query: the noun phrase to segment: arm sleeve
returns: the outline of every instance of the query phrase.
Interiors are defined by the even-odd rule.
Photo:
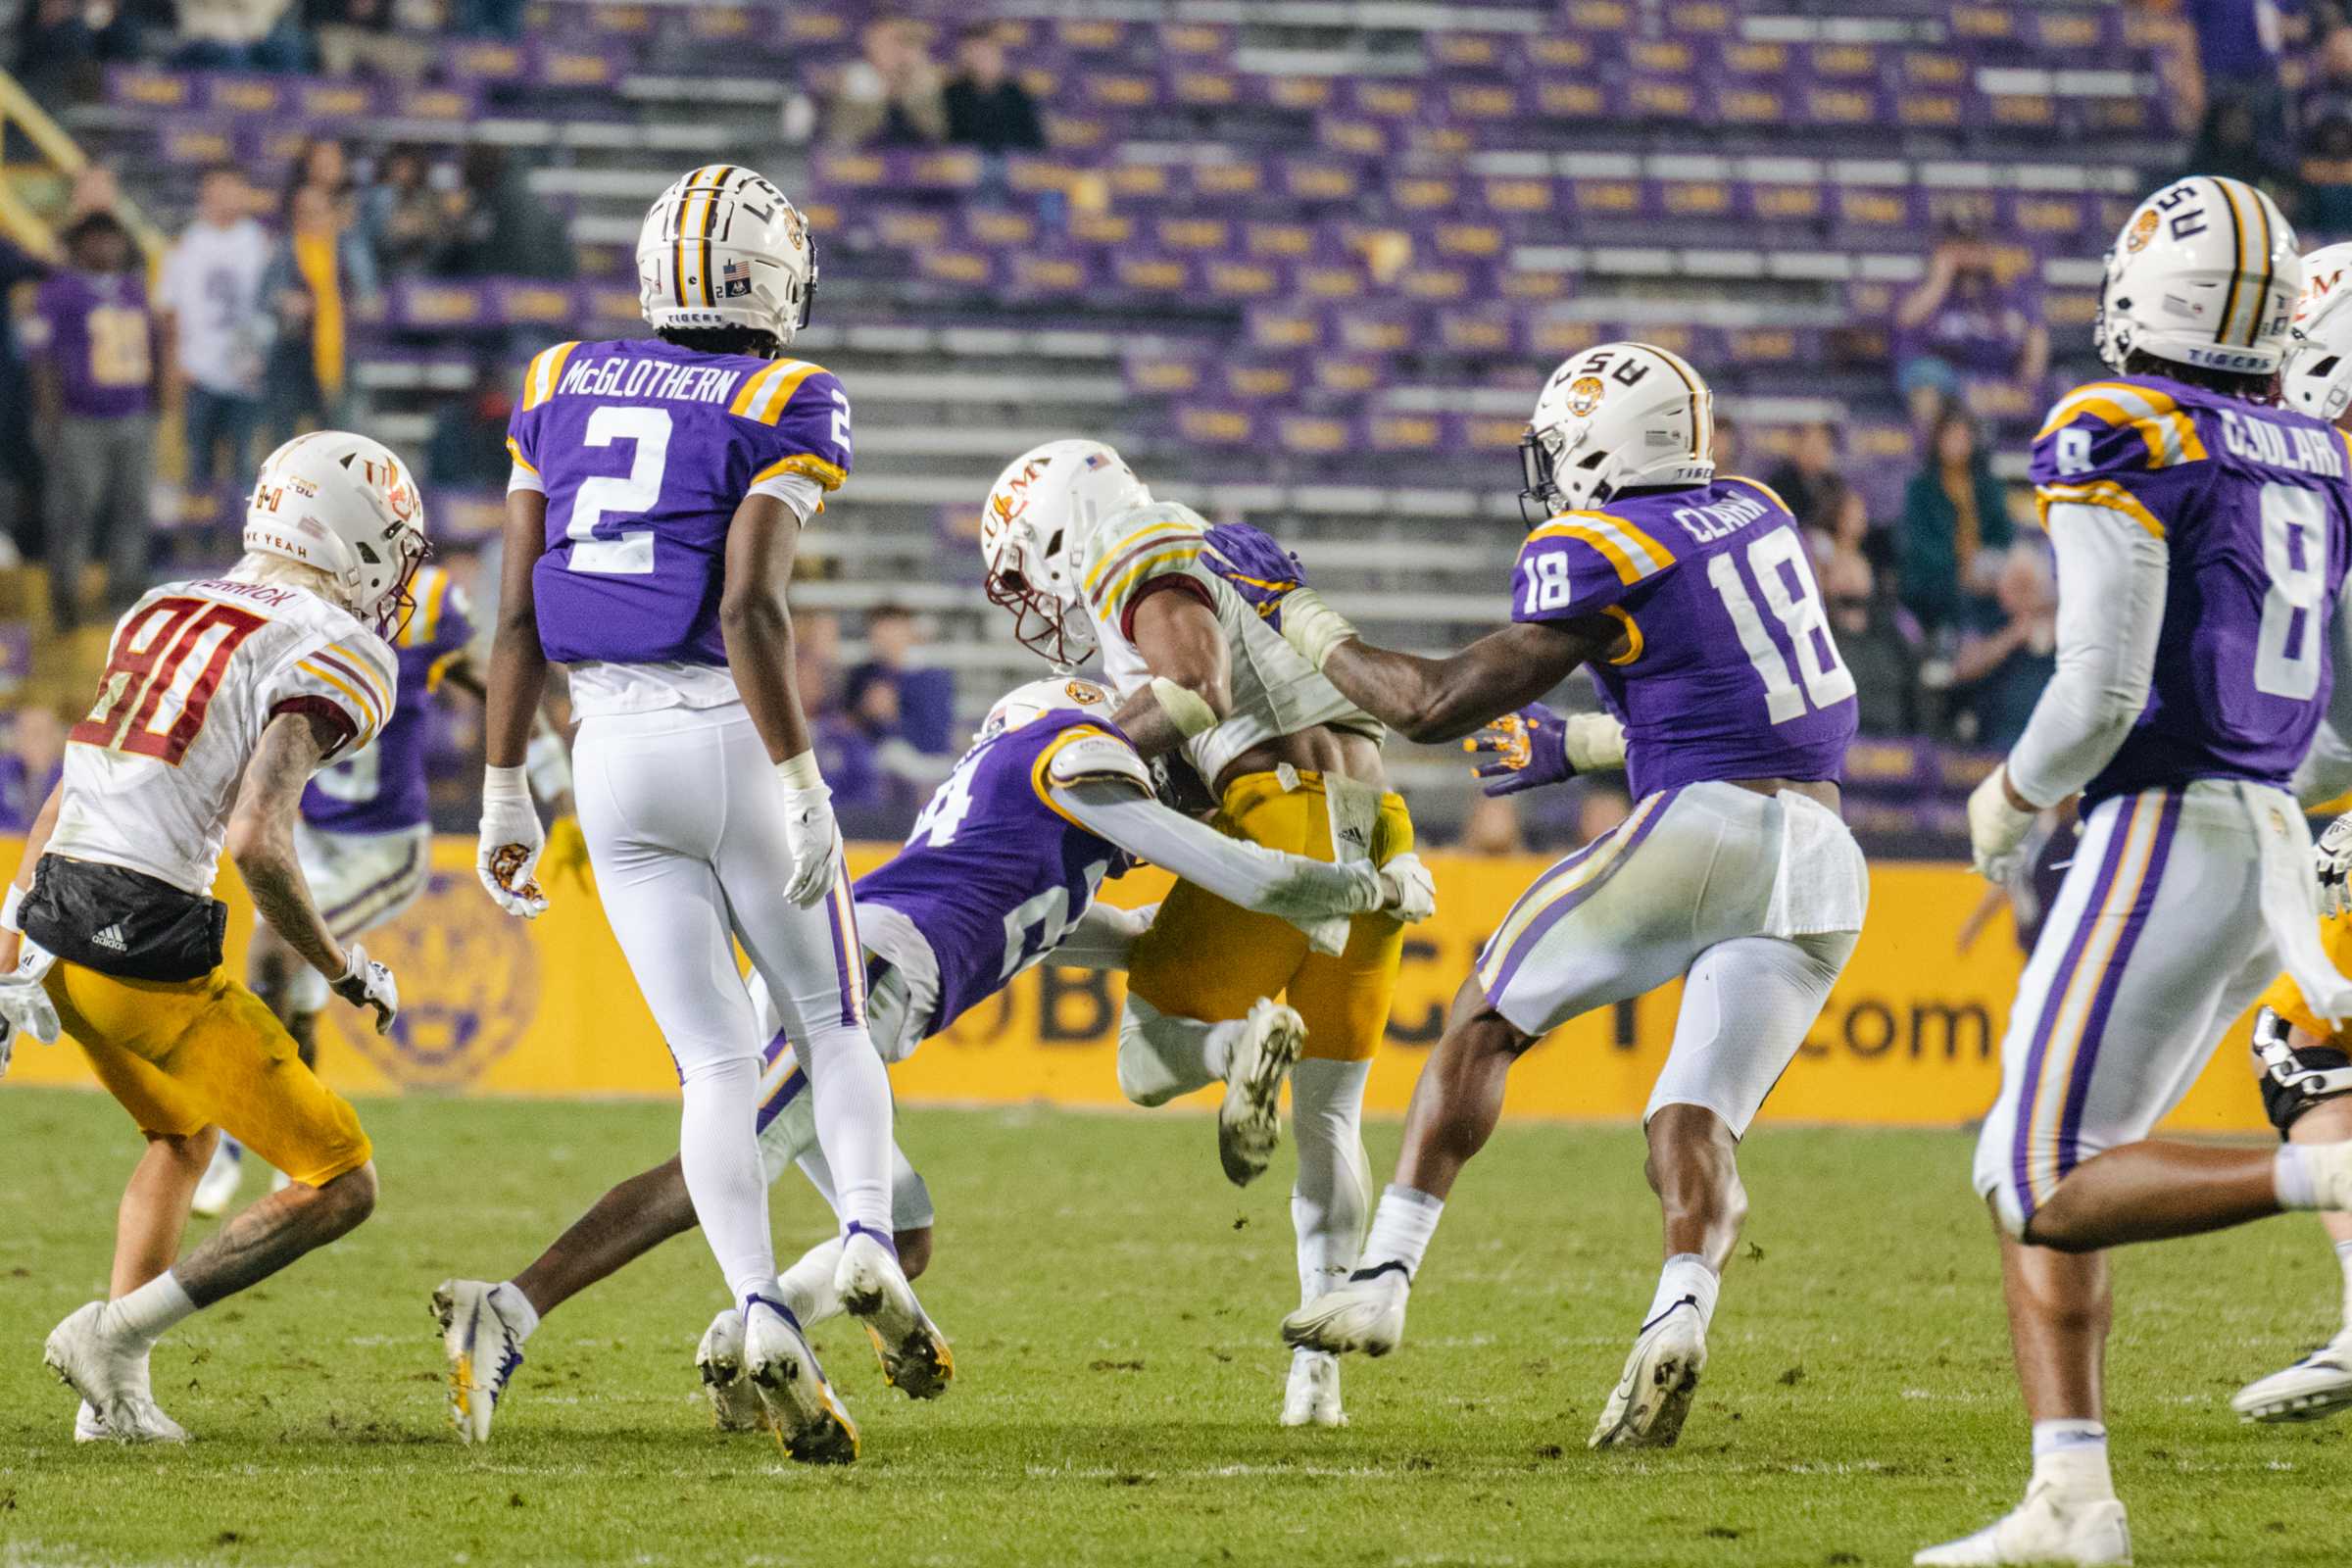
[[[1106,972],[1121,972],[1129,968],[1132,945],[1149,927],[1156,905],[1138,910],[1125,910],[1098,900],[1090,904],[1064,934],[1062,941],[1047,954],[1043,961],[1060,966]]]
[[[1121,781],[1089,781],[1053,787],[1053,800],[1073,820],[1114,845],[1240,906],[1288,918],[1320,919],[1377,909],[1381,895],[1378,874],[1368,862],[1327,863],[1286,854],[1228,837],[1137,793],[1132,785]]]
[[[2045,521],[2056,552],[2060,590],[2055,671],[2008,760],[2009,780],[2027,801],[2047,807],[2079,791],[2112,759],[2146,707],[2164,612],[2169,573],[2167,546],[2130,514],[2109,506],[2067,501],[2048,504]]]

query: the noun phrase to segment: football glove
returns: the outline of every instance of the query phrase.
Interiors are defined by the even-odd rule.
[[[2009,801],[2005,763],[1995,768],[1970,795],[1967,808],[1974,869],[1995,883],[2008,883],[2023,869],[2023,847],[2038,813],[2031,809],[2021,810]]]
[[[2315,866],[2320,888],[2320,906],[2323,916],[2333,917],[2352,907],[2352,894],[2347,891],[2347,880],[2352,877],[2352,812],[2336,817],[2322,834],[2315,848]]]
[[[1394,857],[1379,868],[1382,896],[1381,909],[1402,924],[1419,923],[1433,917],[1436,908],[1434,879],[1424,862],[1410,852]]]
[[[583,894],[593,893],[594,887],[588,851],[583,832],[575,816],[558,816],[547,830],[546,843],[537,867],[551,886],[561,879],[569,878]]]
[[[549,905],[533,874],[547,841],[522,768],[486,767],[477,852],[477,874],[495,904],[509,914],[534,920]]]
[[[842,841],[831,805],[829,788],[820,782],[808,787],[784,789],[785,839],[793,860],[792,875],[785,892],[791,903],[805,907],[814,906],[829,892],[842,852]]]
[[[355,943],[348,947],[344,973],[330,982],[330,990],[352,1005],[373,1009],[377,1034],[386,1034],[398,1010],[399,1002],[396,978],[388,966],[368,958],[362,947]]]
[[[18,1035],[26,1035],[43,1044],[55,1044],[62,1030],[59,1016],[43,986],[42,980],[55,958],[28,943],[17,969],[0,976],[0,1077],[6,1076]]]
[[[1623,725],[1605,713],[1559,714],[1542,703],[1533,703],[1498,718],[1462,743],[1465,753],[1493,755],[1473,770],[1489,796],[1502,796],[1567,780],[1583,772],[1622,768],[1626,753]]]

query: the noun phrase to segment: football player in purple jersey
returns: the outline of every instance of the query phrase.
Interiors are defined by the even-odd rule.
[[[1857,941],[1868,894],[1863,856],[1839,815],[1839,775],[1858,713],[1853,680],[1838,656],[1796,520],[1764,485],[1714,471],[1711,395],[1696,371],[1673,353],[1642,343],[1611,343],[1568,359],[1547,381],[1523,443],[1525,499],[1543,514],[1518,557],[1510,625],[1447,659],[1423,659],[1369,646],[1308,588],[1280,602],[1281,631],[1348,699],[1416,741],[1449,740],[1517,715],[1503,760],[1558,776],[1623,760],[1636,805],[1625,822],[1544,872],[1500,920],[1417,1084],[1396,1177],[1381,1199],[1355,1272],[1283,1324],[1291,1344],[1384,1354],[1400,1341],[1410,1287],[1456,1176],[1494,1129],[1511,1064],[1555,1026],[1681,976],[1686,982],[1675,1037],[1644,1115],[1648,1176],[1663,1207],[1665,1265],[1620,1380],[1592,1433],[1592,1446],[1667,1446],[1677,1439],[1701,1370],[1720,1279],[1745,1216],[1735,1149],[1798,1049]],[[1589,667],[1612,723],[1564,725],[1535,703],[1578,667]]]
[[[856,883],[874,1048],[892,1063],[1042,961],[1121,970],[1152,911],[1124,911],[1096,901],[1099,883],[1148,860],[1246,907],[1304,925],[1377,909],[1410,922],[1434,910],[1430,876],[1415,856],[1335,864],[1276,852],[1228,837],[1157,802],[1150,770],[1112,720],[1108,694],[1086,680],[1058,677],[1018,687],[994,706],[973,745],[934,795],[900,854]],[[436,1293],[436,1312],[454,1317],[458,1301],[499,1293],[516,1351],[545,1313],[696,1222],[678,1160],[618,1184],[530,1265],[502,1285],[451,1280]],[[830,1204],[837,1199],[832,1174],[819,1151],[803,1075],[783,1020],[756,976],[752,994],[768,1041],[758,1102],[760,1145],[770,1180],[796,1161]],[[743,1378],[744,1314],[728,1307],[709,1327],[697,1357],[721,1428],[753,1425],[758,1404]],[[807,1328],[842,1310],[835,1279],[842,1243],[817,1245],[775,1283],[776,1298]],[[929,1191],[902,1152],[893,1175],[894,1229],[909,1276],[929,1262],[932,1213]],[[900,1346],[874,1341],[887,1380],[914,1398],[943,1393],[953,1366],[937,1335]],[[485,1400],[459,1413],[485,1440],[494,1408]],[[1253,1017],[1217,1026],[1233,1033],[1265,1026],[1270,1001]]]
[[[784,1017],[809,1075],[815,1121],[846,1227],[837,1284],[849,1308],[890,1345],[931,1332],[892,1249],[892,1111],[887,1072],[866,1035],[866,983],[840,838],[793,673],[793,630],[785,593],[800,536],[853,466],[850,403],[832,374],[784,351],[808,318],[818,273],[805,219],[772,183],[741,166],[713,163],[680,178],[650,209],[636,251],[642,307],[654,338],[556,344],[532,361],[510,425],[512,471],[500,609],[489,673],[484,800],[477,868],[494,901],[520,917],[546,906],[533,873],[545,839],[524,776],[527,745],[550,662],[568,665],[580,817],[606,914],[676,1063],[682,1091],[681,1167],[701,1227],[747,1325],[746,1369],[790,1454],[805,1461],[845,1462],[857,1456],[857,1432],[780,1302],[755,1118],[762,1038],[733,956],[739,941]],[[494,1292],[455,1305],[448,1334],[461,1402],[494,1398],[516,1347]]]
[[[2032,1431],[2033,1473],[2022,1505],[1979,1533],[1919,1552],[1921,1565],[2129,1562],[2129,1530],[2109,1473],[2102,1367],[2113,1303],[2105,1249],[2220,1229],[2284,1210],[2352,1208],[2352,1144],[2286,1142],[2275,1152],[2163,1141],[2149,1136],[2206,1066],[2224,1023],[2244,1011],[2283,966],[2318,1018],[2352,1016],[2352,989],[2319,942],[2311,845],[2290,784],[2325,714],[2352,698],[2352,645],[2340,605],[2352,544],[2352,454],[2343,431],[2279,402],[2279,374],[2304,275],[2291,228],[2268,196],[2236,179],[2194,175],[2163,187],[2132,214],[2108,254],[2095,343],[2114,375],[2060,398],[2034,443],[2031,472],[2060,570],[2056,671],[2008,757],[1970,797],[1976,865],[1990,877],[2006,872],[2041,807],[2081,792],[2082,841],[2025,969],[2002,1047],[2002,1087],[1979,1136],[1973,1183],[1997,1219],[2011,1339]]]

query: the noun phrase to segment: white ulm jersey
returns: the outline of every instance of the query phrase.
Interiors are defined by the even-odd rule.
[[[238,787],[267,724],[280,712],[308,713],[344,736],[329,758],[347,755],[372,740],[393,711],[398,668],[387,644],[349,612],[301,588],[229,579],[169,584],[149,592],[117,624],[96,704],[69,735],[60,816],[49,849],[70,858],[126,866],[201,896],[210,892]]]
[[[1265,613],[1289,583],[1283,575],[1293,568],[1278,545],[1254,528],[1237,524],[1212,527],[1189,508],[1173,503],[1152,503],[1108,519],[1089,538],[1080,566],[1081,587],[1103,660],[1106,679],[1123,700],[1150,681],[1152,672],[1132,640],[1130,620],[1143,586],[1166,577],[1182,577],[1215,612],[1231,656],[1231,710],[1223,720],[1186,743],[1184,755],[1211,789],[1228,763],[1252,747],[1325,723],[1380,741],[1385,727],[1343,696],[1265,620]]]

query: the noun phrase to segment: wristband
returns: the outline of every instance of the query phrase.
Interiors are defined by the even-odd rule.
[[[1151,690],[1179,733],[1189,740],[1215,727],[1219,720],[1212,707],[1195,692],[1163,677],[1155,676],[1150,683]]]
[[[1298,589],[1282,600],[1282,635],[1320,672],[1336,645],[1358,637],[1357,629],[1340,613],[1329,607],[1312,589]]]
[[[502,767],[484,766],[483,801],[486,806],[493,804],[528,803],[531,799],[526,766]]]
[[[787,790],[803,791],[821,787],[823,782],[814,751],[812,749],[773,764],[776,776]]]
[[[8,885],[4,898],[0,898],[0,930],[21,934],[20,909],[25,896],[25,889],[12,882]]]

